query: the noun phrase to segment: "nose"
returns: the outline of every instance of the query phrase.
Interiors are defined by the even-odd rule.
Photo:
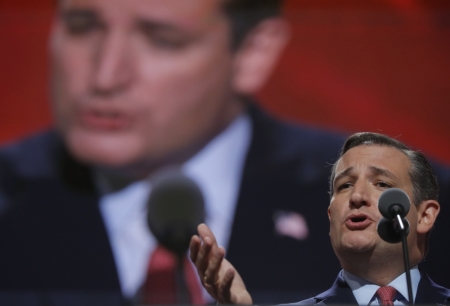
[[[370,191],[370,189],[368,185],[363,182],[358,182],[354,185],[350,198],[350,206],[353,208],[358,208],[364,206],[371,206]]]
[[[129,45],[127,39],[127,34],[122,30],[111,30],[110,28],[98,42],[94,59],[93,81],[92,83],[93,91],[98,94],[105,95],[110,95],[120,92],[130,84],[132,75],[132,66]]]

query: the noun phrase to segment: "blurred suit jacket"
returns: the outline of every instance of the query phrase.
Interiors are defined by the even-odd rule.
[[[344,138],[330,133],[283,124],[271,118],[255,106],[251,106],[249,110],[253,125],[252,141],[246,160],[227,256],[244,278],[256,301],[267,302],[280,302],[308,296],[325,288],[331,281],[339,266],[330,246],[328,234],[328,221],[326,211],[329,203],[328,184],[331,163],[335,160]],[[98,205],[99,198],[92,181],[89,167],[79,163],[68,154],[56,132],[50,131],[9,146],[0,151],[0,207],[2,211],[0,219],[0,291],[22,290],[70,294],[80,292],[95,295],[120,295],[120,286],[112,252]],[[307,222],[309,236],[302,241],[276,232],[275,223],[277,214],[289,218],[292,212],[300,213]],[[311,279],[304,277],[319,272],[323,278]]]
[[[312,298],[291,304],[289,305],[329,305],[333,304],[344,305],[358,305],[352,291],[340,274],[339,274],[332,287],[326,291]],[[435,304],[440,305],[446,305],[450,300],[450,290],[434,283],[426,274],[421,271],[421,278],[418,286],[414,304],[419,305]]]

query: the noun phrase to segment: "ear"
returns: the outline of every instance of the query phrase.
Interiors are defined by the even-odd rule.
[[[246,37],[237,51],[234,60],[234,72],[232,85],[235,92],[242,95],[251,95],[258,91],[264,84],[267,79],[270,75],[276,63],[289,39],[290,31],[286,21],[281,18],[271,18],[263,21],[256,26]]]
[[[417,232],[420,234],[425,234],[429,232],[432,228],[435,222],[440,210],[440,206],[438,202],[434,200],[426,200],[421,203],[418,209],[418,217]]]
[[[330,222],[331,222],[331,216],[330,205],[327,210],[328,217]]]

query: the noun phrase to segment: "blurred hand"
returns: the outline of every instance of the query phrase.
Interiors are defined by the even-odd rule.
[[[242,279],[235,268],[224,257],[225,253],[225,249],[219,246],[212,231],[204,224],[200,224],[198,227],[199,236],[194,235],[191,239],[190,246],[190,256],[197,269],[202,284],[209,294],[220,304],[229,304],[252,305],[252,299],[246,288]]]

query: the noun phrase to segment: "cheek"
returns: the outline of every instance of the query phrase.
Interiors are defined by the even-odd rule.
[[[66,33],[63,25],[55,20],[55,25],[51,34],[50,47],[50,53],[54,82],[60,86],[65,95],[77,95],[86,90],[88,82],[90,79],[94,63],[94,56],[100,37],[93,35],[88,38],[75,38]]]
[[[52,70],[51,76],[52,88],[52,101],[56,119],[60,127],[69,126],[71,122],[71,118],[76,101],[81,97],[87,95],[89,90],[89,82],[91,78],[91,72],[93,68],[92,53],[93,53],[92,46],[86,43],[75,42],[62,33],[58,29],[52,38],[52,42],[50,51]]]
[[[83,44],[75,44],[68,41],[63,44],[55,55],[54,63],[56,72],[59,79],[58,81],[68,96],[75,96],[86,93],[88,82],[90,78],[90,71],[92,70],[91,49]]]
[[[336,223],[337,220],[336,220],[339,216],[339,211],[337,207],[338,207],[337,203],[334,201],[334,197],[331,201],[327,211],[328,213],[328,217],[331,225],[332,224]]]
[[[410,207],[410,211],[409,211],[407,216],[406,217],[409,222],[410,226],[410,232],[416,232],[417,230],[419,220],[418,219],[418,213],[416,208],[413,205]]]
[[[336,222],[336,217],[337,217],[336,213],[333,208],[333,207],[330,206],[329,210],[328,208],[328,214],[330,225],[330,236],[333,237],[336,233],[337,229],[336,226],[338,222]]]
[[[158,119],[162,121],[171,120],[184,120],[191,117],[197,121],[203,118],[202,114],[206,113],[217,112],[222,106],[225,101],[229,100],[230,90],[230,65],[226,64],[232,61],[228,57],[216,63],[207,57],[203,58],[195,56],[184,59],[175,59],[164,58],[160,60],[155,60],[151,58],[142,58],[140,68],[141,84],[138,89],[141,102],[145,98],[150,104],[152,108],[157,108]]]
[[[185,49],[168,51],[154,46],[149,46],[136,37],[132,41],[135,52],[136,65],[142,83],[140,86],[145,93],[147,97],[153,97],[159,104],[163,104],[168,108],[183,109],[183,113],[192,111],[201,112],[204,108],[213,107],[214,102],[226,94],[230,87],[230,82],[233,55],[229,49],[228,26],[218,22],[200,41],[194,43]]]

